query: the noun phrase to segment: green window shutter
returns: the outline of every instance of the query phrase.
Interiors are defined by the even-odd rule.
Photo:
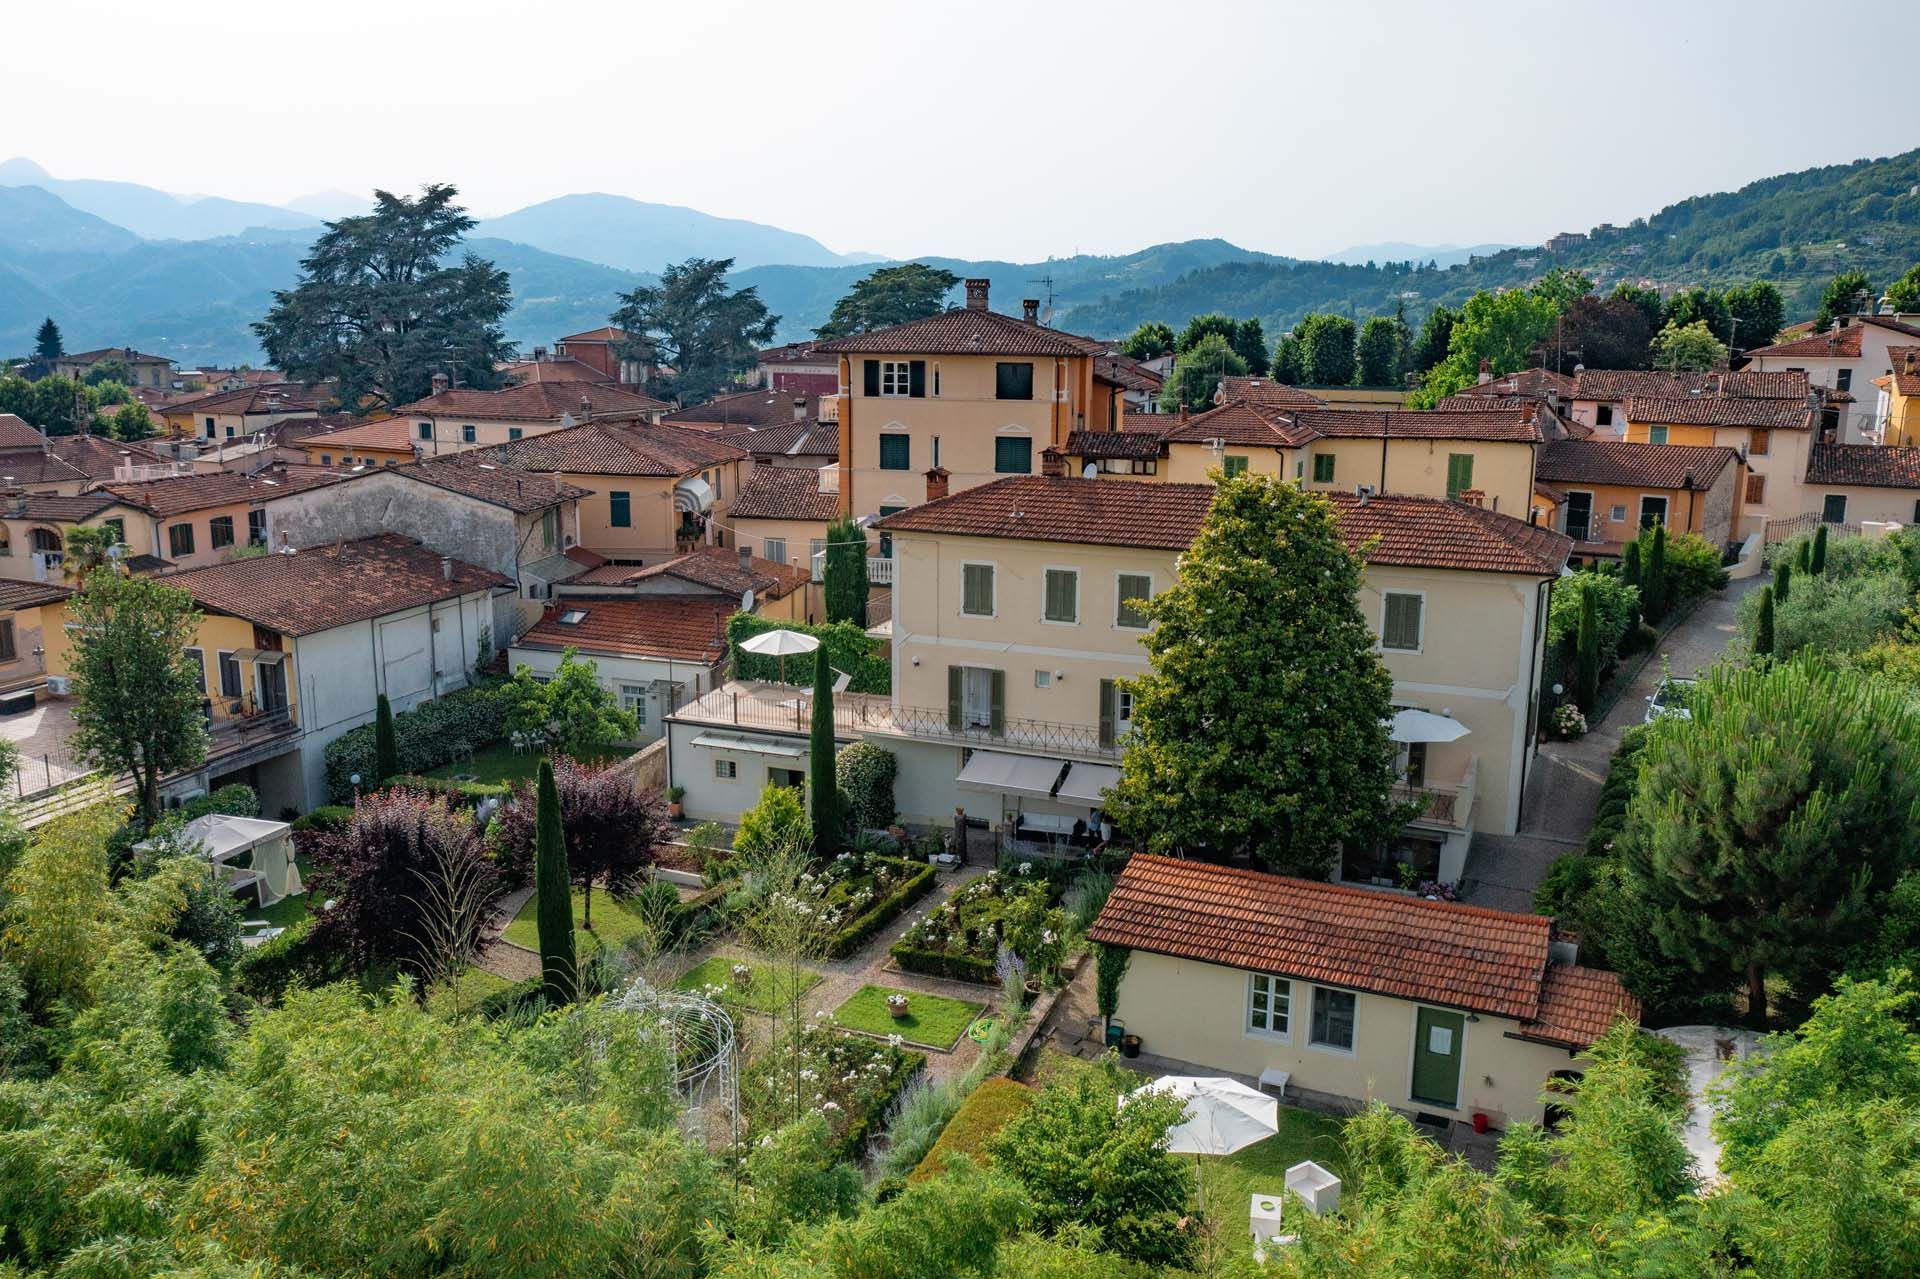
[[[1335,466],[1335,455],[1322,453],[1313,455],[1313,477],[1315,483],[1329,483],[1334,480]]]
[[[991,616],[995,611],[994,588],[994,568],[989,565],[966,565],[963,569],[963,590],[962,613],[978,616]]]
[[[1151,578],[1146,575],[1120,574],[1117,579],[1118,600],[1115,618],[1117,626],[1144,630],[1148,624],[1148,620],[1140,605],[1129,601],[1145,601],[1151,597]]]
[[[1032,470],[1032,440],[1027,437],[1008,436],[995,439],[995,468],[997,473],[1008,474],[1030,474]]]
[[[994,736],[1003,736],[1005,731],[1005,671],[996,669],[991,672],[990,733]]]
[[[864,360],[863,365],[863,394],[868,397],[877,397],[880,392],[880,362],[875,360]]]
[[[926,393],[926,365],[924,360],[915,360],[910,362],[909,371],[909,395],[913,398],[924,398]]]
[[[611,491],[609,495],[609,518],[611,527],[631,527],[630,493],[623,491]]]
[[[1233,455],[1224,457],[1223,465],[1224,473],[1229,478],[1244,474],[1249,470],[1249,460],[1247,456]]]
[[[962,724],[962,690],[963,672],[961,667],[950,665],[948,669],[948,725],[950,732],[960,732]]]
[[[1031,400],[1033,396],[1033,367],[1032,363],[1001,362],[996,365],[996,398],[1004,400]]]
[[[1048,569],[1045,575],[1045,585],[1044,616],[1045,620],[1057,622],[1077,622],[1077,574],[1069,570]]]
[[[1458,499],[1460,493],[1473,486],[1474,454],[1450,454],[1448,458],[1447,498]]]
[[[1102,747],[1112,747],[1116,742],[1118,701],[1116,681],[1104,679],[1099,682],[1099,740]]]
[[[910,470],[910,436],[902,433],[886,433],[879,436],[880,452],[880,468],[891,470]]]
[[[1420,647],[1420,632],[1423,601],[1418,595],[1388,594],[1385,598],[1385,610],[1382,641],[1384,648],[1403,650],[1414,650]]]

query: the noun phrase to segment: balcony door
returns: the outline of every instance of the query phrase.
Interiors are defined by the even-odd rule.
[[[990,729],[993,724],[993,677],[995,672],[987,668],[963,667],[962,672],[962,709],[964,726],[969,729]]]
[[[1593,495],[1587,492],[1571,491],[1567,495],[1565,532],[1567,536],[1577,541],[1591,540],[1589,536],[1591,526]]]
[[[255,662],[256,680],[256,700],[260,713],[272,713],[282,711],[287,707],[287,687],[284,661]]]

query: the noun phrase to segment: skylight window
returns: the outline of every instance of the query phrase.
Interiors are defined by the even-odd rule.
[[[583,610],[569,609],[562,613],[558,620],[560,624],[570,626],[577,626],[586,618],[587,612]]]

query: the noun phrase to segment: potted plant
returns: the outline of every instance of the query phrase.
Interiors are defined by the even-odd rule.
[[[1126,1058],[1137,1058],[1141,1050],[1142,1041],[1140,1035],[1128,1033],[1122,1036],[1120,1041],[1121,1055]]]
[[[731,975],[733,983],[736,987],[745,988],[752,986],[753,971],[750,965],[743,963],[735,963],[731,968]]]
[[[668,788],[666,794],[668,805],[668,812],[671,819],[678,820],[683,816],[683,801],[685,790],[684,786],[675,785]]]
[[[907,995],[897,993],[886,996],[886,1003],[889,1014],[894,1020],[903,1020],[909,1015],[909,999]]]

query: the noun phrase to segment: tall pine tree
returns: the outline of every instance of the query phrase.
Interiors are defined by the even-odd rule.
[[[544,991],[550,1005],[563,1006],[573,1003],[577,992],[577,966],[571,906],[570,882],[560,807],[551,761],[543,757],[539,764],[536,793],[535,869],[536,919]]]
[[[1654,525],[1649,548],[1644,558],[1642,592],[1643,610],[1649,622],[1657,624],[1665,619],[1669,604],[1669,585],[1667,579],[1667,537],[1664,523]]]
[[[56,322],[49,315],[37,331],[35,342],[35,355],[41,360],[50,362],[57,359],[64,354],[63,340],[61,332]]]

